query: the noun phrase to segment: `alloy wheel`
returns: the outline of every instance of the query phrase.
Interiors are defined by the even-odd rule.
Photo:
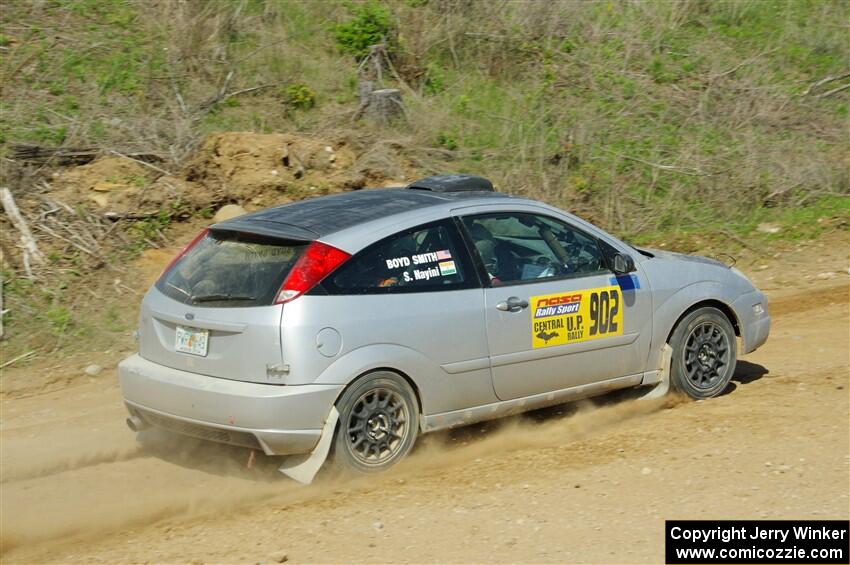
[[[352,455],[365,465],[383,465],[397,455],[410,431],[408,407],[402,396],[395,391],[385,388],[374,388],[365,392],[355,401],[347,423],[347,437]]]
[[[709,321],[701,323],[694,327],[686,339],[683,354],[683,365],[687,378],[695,388],[704,390],[713,388],[724,376],[730,361],[730,348],[727,334],[718,324]]]

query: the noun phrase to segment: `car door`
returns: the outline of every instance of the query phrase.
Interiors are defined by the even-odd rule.
[[[427,413],[447,412],[496,401],[489,370],[481,282],[455,223],[448,219],[405,229],[373,244],[356,254],[322,282],[321,316],[314,314],[309,318],[293,312],[292,317],[301,319],[297,335],[314,336],[316,331],[326,326],[334,327],[342,335],[342,350],[338,356],[383,345],[402,348],[410,353],[405,359],[416,358],[415,364],[395,365],[397,358],[374,358],[375,364],[400,370],[410,375],[421,387]],[[284,343],[294,351],[306,351],[314,348],[285,332]],[[311,366],[311,373],[320,372],[324,367]],[[303,326],[310,324],[311,331],[303,331]],[[332,361],[317,358],[317,363]]]
[[[477,257],[482,278],[486,281],[484,304],[492,377],[497,397],[506,400],[568,388],[642,372],[646,346],[639,338],[642,328],[651,317],[650,296],[640,291],[637,277],[615,277],[608,265],[611,247],[577,227],[550,215],[526,211],[501,211],[488,213],[459,215],[470,248]]]

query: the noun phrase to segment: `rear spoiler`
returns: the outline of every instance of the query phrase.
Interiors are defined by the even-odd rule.
[[[432,176],[417,180],[404,187],[411,190],[424,190],[439,193],[466,192],[495,192],[492,182],[486,178],[478,176],[461,174],[447,174]]]
[[[311,230],[290,224],[265,220],[264,220],[236,218],[215,224],[209,228],[210,231],[219,233],[226,232],[234,232],[247,233],[266,236],[277,239],[305,242],[310,242],[318,239],[319,234]]]

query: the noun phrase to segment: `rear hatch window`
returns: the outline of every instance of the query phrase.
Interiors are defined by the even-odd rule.
[[[272,305],[286,276],[308,243],[278,240],[259,235],[239,232],[223,232],[210,231],[167,271],[156,284],[158,290],[173,300],[199,307],[243,307]]]

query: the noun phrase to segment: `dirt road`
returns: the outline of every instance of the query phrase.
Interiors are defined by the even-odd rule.
[[[153,434],[140,445],[126,428],[114,373],[89,383],[22,398],[2,399],[2,545],[4,563],[83,562],[272,562],[275,552],[285,551],[290,561],[471,562],[662,562],[665,518],[847,518],[850,513],[850,404],[848,400],[850,341],[846,237],[838,245],[809,244],[767,262],[751,262],[755,280],[770,295],[774,326],[767,345],[741,361],[728,393],[706,402],[678,401],[638,402],[621,395],[425,438],[411,458],[386,476],[351,482],[325,480],[306,488],[277,475],[273,460],[262,458],[248,471],[244,451]]]

